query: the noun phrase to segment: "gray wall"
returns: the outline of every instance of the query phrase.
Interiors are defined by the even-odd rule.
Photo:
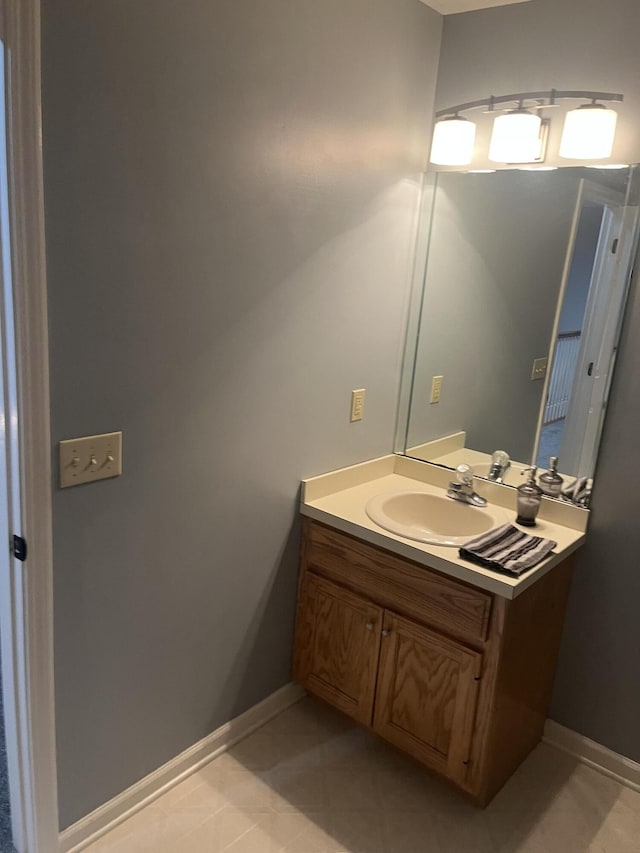
[[[467,431],[466,446],[489,454],[501,447],[520,462],[531,462],[544,383],[530,380],[534,359],[548,355],[570,234],[583,170],[561,170],[540,174],[514,171],[485,175],[440,173],[434,203],[407,447],[411,447],[460,430]],[[440,403],[429,404],[432,375],[444,375]]]
[[[628,307],[597,468],[592,512],[587,543],[578,553],[551,713],[553,719],[636,761],[640,761],[640,680],[638,672],[640,657],[640,621],[637,614],[640,597],[640,574],[638,567],[640,548],[640,490],[634,486],[640,461],[638,445],[638,425],[640,421],[640,395],[638,383],[640,372],[640,292],[636,280]]]
[[[635,760],[640,762],[640,681],[636,664],[640,658],[640,621],[638,617],[640,532],[637,521],[640,511],[640,493],[633,483],[640,461],[637,433],[640,416],[640,390],[637,380],[640,369],[640,301],[636,293],[627,317],[598,466],[589,539],[579,554],[552,708],[552,718]],[[446,18],[438,93],[439,105],[480,97],[484,93],[543,88],[553,85],[563,88],[589,88],[624,92],[626,105],[620,116],[620,135],[614,158],[626,163],[640,160],[638,120],[640,113],[640,55],[638,45],[640,6],[636,0],[610,0],[606,3],[593,0],[534,0],[525,4]]]
[[[123,428],[125,473],[121,478],[54,493],[55,639],[60,820],[66,826],[289,681],[297,566],[297,492],[300,478],[389,452],[392,446],[419,174],[426,160],[442,18],[417,0],[282,0],[249,4],[226,0],[43,0],[44,152],[51,350],[52,440]],[[348,424],[350,390],[367,387],[365,420]]]

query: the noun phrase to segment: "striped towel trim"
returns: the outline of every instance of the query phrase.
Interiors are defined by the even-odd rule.
[[[554,541],[530,535],[507,523],[472,540],[459,550],[460,556],[471,561],[490,568],[518,576],[542,561],[558,545]]]

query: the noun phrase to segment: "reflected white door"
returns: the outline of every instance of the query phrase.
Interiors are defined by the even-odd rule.
[[[606,204],[587,304],[575,377],[560,449],[560,464],[563,470],[582,476],[592,476],[615,359],[616,348],[630,277],[630,261],[636,242],[637,208]]]

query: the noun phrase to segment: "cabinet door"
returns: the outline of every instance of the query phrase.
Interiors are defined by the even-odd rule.
[[[294,676],[306,689],[329,702],[358,721],[367,725],[371,725],[381,633],[382,609],[342,588],[308,572],[302,586],[298,607],[298,620]]]
[[[383,737],[424,763],[459,783],[464,783],[469,760],[482,658],[480,654],[395,614],[385,610],[374,722],[374,729]]]

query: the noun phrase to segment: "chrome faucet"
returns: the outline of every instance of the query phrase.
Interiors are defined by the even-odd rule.
[[[492,456],[492,461],[488,475],[488,479],[499,483],[503,482],[504,475],[510,466],[510,457],[504,450],[496,450]]]
[[[457,480],[450,482],[447,492],[447,496],[455,500],[479,507],[487,505],[487,500],[476,493],[473,487],[473,469],[468,464],[459,464],[456,469],[456,474]]]

